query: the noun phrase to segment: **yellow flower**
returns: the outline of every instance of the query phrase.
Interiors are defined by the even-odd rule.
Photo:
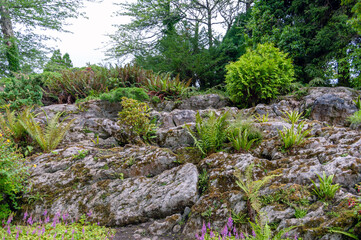
[[[10,141],[11,140],[7,139],[7,142],[10,143]]]
[[[2,134],[0,132],[0,137],[2,137]]]
[[[35,168],[38,166],[35,164],[32,166]]]

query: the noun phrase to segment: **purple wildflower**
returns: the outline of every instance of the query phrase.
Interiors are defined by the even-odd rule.
[[[56,238],[57,233],[55,231],[54,238],[55,240]]]
[[[202,231],[202,236],[204,236],[207,231],[205,223],[203,223],[202,229],[201,233]]]
[[[45,209],[43,215],[44,216],[48,215],[47,214],[47,209]]]
[[[36,229],[34,229],[34,232],[33,230],[32,235],[36,234]]]
[[[90,209],[89,212],[87,214],[88,217],[91,217],[92,213],[92,211]]]
[[[8,225],[7,232],[10,236],[11,234],[10,225]]]
[[[27,221],[28,224],[31,225],[33,224],[33,221],[32,216],[30,216]]]
[[[255,237],[256,237],[256,234],[253,228],[252,231],[252,236]]]
[[[47,216],[44,223],[46,224],[50,222],[50,220],[49,216]]]
[[[229,217],[227,223],[228,229],[232,229],[233,224],[233,220],[232,217]]]
[[[82,230],[83,234],[85,234],[85,230],[83,226]]]
[[[24,215],[23,221],[24,220],[25,221],[28,215],[28,214],[27,210]]]
[[[221,233],[222,237],[226,237],[228,233],[228,229],[226,225]]]
[[[211,229],[211,226],[209,221],[207,224],[207,228],[210,229]]]
[[[210,231],[210,237],[213,238],[215,237],[214,233],[212,232],[214,231]]]
[[[295,234],[294,239],[297,240],[298,238],[297,234]]]
[[[10,215],[7,221],[7,224],[10,224],[13,219],[13,215]]]

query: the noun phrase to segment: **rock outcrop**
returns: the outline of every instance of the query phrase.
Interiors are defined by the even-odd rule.
[[[34,203],[23,205],[34,216],[40,215],[46,207],[51,214],[67,211],[78,217],[89,210],[93,212],[93,220],[109,226],[119,227],[134,224],[130,227],[138,235],[132,239],[142,239],[138,233],[144,230],[149,236],[180,235],[179,239],[194,239],[195,233],[200,231],[204,222],[210,222],[213,228],[221,229],[231,215],[240,222],[247,222],[247,209],[245,197],[237,184],[234,173],[237,169],[242,172],[251,164],[255,164],[253,174],[254,180],[269,175],[278,175],[259,192],[262,205],[261,212],[265,213],[269,224],[275,229],[280,230],[290,226],[300,226],[291,230],[289,234],[296,234],[304,239],[338,239],[341,235],[326,231],[330,227],[339,227],[343,232],[352,228],[361,233],[360,227],[355,226],[352,215],[343,215],[351,211],[347,201],[358,196],[355,186],[361,182],[361,131],[348,128],[347,117],[357,110],[352,100],[360,93],[347,88],[310,88],[307,95],[302,97],[287,96],[269,105],[261,104],[249,109],[238,109],[230,106],[229,101],[217,95],[194,96],[181,102],[166,101],[154,106],[151,115],[157,119],[158,130],[152,145],[130,145],[124,143],[124,132],[117,114],[121,109],[120,105],[99,101],[92,101],[78,105],[55,105],[41,108],[50,117],[61,110],[68,119],[77,119],[57,151],[28,158],[38,167],[33,168],[30,178],[32,190],[28,195],[29,199],[38,192],[39,199]],[[223,152],[214,153],[202,159],[196,149],[191,149],[194,141],[185,128],[185,124],[194,129],[197,110],[205,118],[211,110],[219,114],[230,111],[230,119],[234,119],[237,114],[250,115],[255,114],[268,115],[269,121],[255,124],[263,134],[264,139],[260,145],[250,151],[241,153]],[[279,138],[279,131],[292,126],[283,119],[284,111],[298,110],[306,115],[304,130],[310,130],[309,138],[302,144],[285,151]],[[334,175],[333,183],[341,186],[334,199],[326,204],[320,201],[313,193],[312,180],[318,182],[318,176],[323,174]],[[200,174],[205,170],[209,176],[207,189],[202,195],[198,189]],[[241,231],[248,231],[247,224],[238,224]],[[39,114],[37,118],[40,122],[45,120],[45,114]],[[301,209],[305,210],[302,217],[295,212]]]

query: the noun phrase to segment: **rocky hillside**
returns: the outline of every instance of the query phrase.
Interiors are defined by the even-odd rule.
[[[251,163],[255,164],[253,173],[256,180],[270,174],[283,174],[275,178],[260,191],[261,211],[266,214],[270,226],[276,231],[291,226],[299,226],[288,233],[292,236],[296,234],[304,239],[346,239],[345,235],[330,232],[329,227],[345,231],[352,229],[361,237],[361,228],[353,214],[354,206],[350,206],[349,198],[358,199],[355,187],[361,180],[361,131],[348,128],[346,118],[357,110],[353,101],[360,93],[347,88],[311,88],[305,96],[287,96],[269,105],[260,104],[250,109],[238,109],[230,106],[228,101],[217,95],[194,96],[180,102],[163,102],[153,107],[151,115],[157,118],[158,129],[153,145],[140,144],[132,145],[123,143],[124,130],[118,122],[117,114],[121,109],[121,105],[98,101],[91,101],[76,105],[54,105],[43,107],[36,118],[40,121],[46,120],[43,111],[50,117],[60,111],[66,113],[67,121],[76,118],[70,131],[59,148],[51,153],[30,156],[31,163],[36,164],[31,173],[32,192],[26,197],[37,196],[34,203],[23,206],[34,216],[39,215],[46,209],[53,214],[66,211],[78,217],[91,209],[93,219],[101,224],[116,227],[132,226],[131,234],[118,239],[170,239],[170,236],[180,239],[195,239],[195,233],[200,232],[204,222],[210,222],[213,228],[222,229],[231,214],[241,230],[246,231],[247,213],[246,199],[237,184],[234,174],[236,168],[243,172]],[[234,153],[225,151],[212,154],[202,159],[201,155],[193,145],[193,139],[183,126],[187,124],[194,128],[197,110],[205,118],[211,110],[219,114],[229,111],[232,119],[237,115],[268,114],[269,121],[255,124],[262,132],[264,137],[261,144],[248,152]],[[285,127],[290,128],[290,124],[284,121],[282,112],[294,110],[307,114],[303,128],[310,130],[310,137],[302,145],[283,151],[277,132]],[[322,202],[314,195],[312,181],[319,182],[317,174],[321,176],[325,172],[327,176],[334,175],[333,183],[342,186],[331,201]],[[208,175],[206,191],[201,195],[199,189],[200,175],[205,169]],[[300,209],[305,213],[300,218]]]

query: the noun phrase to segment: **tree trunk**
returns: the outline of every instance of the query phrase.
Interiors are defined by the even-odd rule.
[[[211,10],[208,5],[207,14],[207,19],[208,31],[208,35],[209,47],[212,47],[213,43],[212,25],[212,14]]]
[[[20,70],[19,52],[15,37],[14,38],[14,33],[9,11],[5,4],[3,3],[0,7],[0,24],[6,46],[6,55],[10,72],[16,72]]]

